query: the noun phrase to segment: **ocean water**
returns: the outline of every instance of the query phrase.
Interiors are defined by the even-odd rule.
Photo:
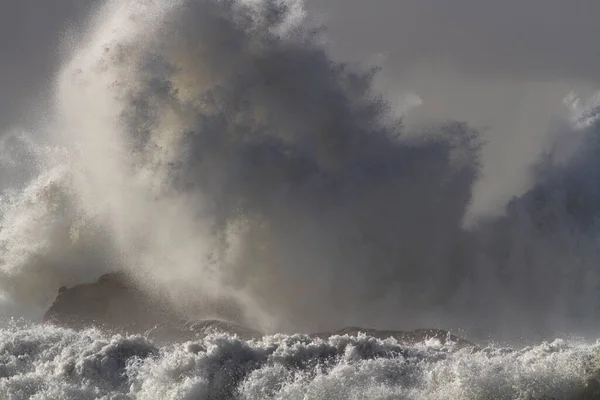
[[[573,141],[570,154],[557,162],[551,150],[532,167],[533,188],[509,203],[505,214],[466,227],[463,223],[481,170],[482,134],[461,121],[436,122],[408,136],[401,120],[372,85],[378,71],[340,63],[329,56],[321,31],[308,23],[302,0],[109,0],[96,5],[86,21],[66,32],[57,73],[47,78],[52,89],[27,122],[0,134],[0,318],[0,399],[565,399],[598,398],[600,317],[599,220],[600,97],[567,99],[568,117],[561,121],[561,140]],[[162,312],[187,321],[220,319],[266,333],[261,339],[245,340],[228,331],[214,332],[187,342],[157,342],[149,336],[120,336],[98,326],[75,330],[43,322],[60,289],[94,282],[107,273],[122,274]],[[468,348],[429,340],[411,344],[363,335],[316,338],[296,333],[333,331],[349,326],[383,329],[446,328],[478,344]],[[101,292],[92,284],[72,303],[94,315],[110,315],[123,322],[149,310],[132,311],[121,297],[100,303]]]

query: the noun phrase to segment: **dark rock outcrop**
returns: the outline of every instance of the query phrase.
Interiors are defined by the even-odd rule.
[[[189,340],[212,333],[221,332],[233,333],[244,339],[258,338],[262,336],[260,332],[223,319],[212,319],[193,321],[182,320],[169,309],[168,305],[153,298],[142,291],[124,275],[118,274],[103,275],[96,283],[77,285],[71,288],[61,288],[54,303],[45,315],[45,322],[74,329],[81,329],[94,326],[114,332],[145,334],[156,341],[180,341]],[[443,344],[453,342],[460,346],[472,346],[469,342],[440,329],[422,329],[410,331],[379,330],[356,327],[347,327],[336,331],[311,334],[311,337],[324,339],[336,335],[356,336],[361,333],[381,339],[392,337],[407,344],[412,344],[431,339],[437,339]]]
[[[103,276],[95,283],[77,285],[70,288],[61,288],[58,295],[53,304],[45,315],[44,321],[76,329],[92,326],[98,326],[110,329],[121,329],[137,331],[149,329],[159,321],[170,320],[168,309],[163,305],[153,301],[133,284],[125,275],[117,274],[109,274]]]
[[[182,320],[166,303],[154,298],[142,290],[124,274],[108,274],[103,276],[95,283],[77,285],[71,288],[60,288],[58,296],[45,315],[45,322],[78,330],[90,327],[98,327],[112,332],[123,333],[145,334],[158,341],[191,340],[198,336],[220,331],[234,333],[243,338],[260,336],[259,332],[224,320],[216,319],[197,321]],[[232,314],[225,310],[224,315]]]

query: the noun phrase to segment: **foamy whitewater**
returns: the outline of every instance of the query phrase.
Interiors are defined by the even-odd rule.
[[[600,398],[600,284],[598,220],[600,213],[600,98],[568,97],[558,115],[553,144],[532,169],[536,181],[529,192],[509,202],[504,215],[466,226],[464,221],[480,171],[480,150],[485,144],[476,130],[461,122],[433,123],[408,136],[400,119],[372,86],[376,71],[333,62],[322,44],[322,32],[306,22],[303,2],[294,0],[113,0],[94,8],[87,23],[66,33],[63,59],[48,101],[40,104],[28,123],[0,135],[0,355],[0,399],[561,399]],[[105,273],[124,273],[150,298],[167,305],[170,313],[186,321],[221,319],[266,333],[261,339],[245,340],[228,331],[201,335],[188,342],[158,343],[148,336],[120,335],[97,326],[79,330],[45,324],[43,318],[62,287],[94,282]],[[320,339],[299,333],[333,331],[347,326],[383,329],[443,328],[475,342],[479,347],[443,344],[433,339],[411,344],[363,335]]]
[[[2,343],[0,393],[7,399],[258,399],[503,399],[597,398],[587,394],[586,390],[592,383],[585,378],[598,372],[599,345],[587,345],[557,341],[519,350],[491,347],[474,352],[469,349],[460,350],[430,342],[410,347],[403,346],[394,340],[379,340],[367,337],[334,336],[326,340],[313,340],[301,335],[277,335],[247,342],[228,335],[213,335],[198,341],[159,347],[140,336],[108,336],[94,330],[79,333],[50,327],[12,328],[3,329],[0,335]]]

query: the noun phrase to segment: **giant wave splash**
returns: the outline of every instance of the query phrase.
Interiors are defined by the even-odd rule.
[[[7,398],[418,398],[574,398],[594,393],[598,345],[554,338],[572,333],[594,340],[600,327],[598,248],[598,172],[599,100],[592,101],[561,124],[561,138],[574,143],[566,158],[554,147],[533,169],[537,181],[530,191],[509,203],[505,214],[465,228],[463,222],[479,172],[482,141],[475,129],[456,121],[430,125],[411,135],[371,84],[377,72],[334,62],[321,44],[321,31],[306,24],[301,0],[112,0],[99,5],[73,44],[54,81],[52,101],[29,124],[33,129],[16,129],[0,137],[0,317],[28,319],[25,325],[7,321],[0,332],[0,394]],[[85,326],[77,331],[41,323],[60,289],[93,282],[106,273],[122,274],[153,304],[176,319],[195,321],[218,319],[269,335],[244,340],[230,332],[201,336],[185,343],[158,344],[147,336],[129,336]],[[465,332],[469,338],[546,342],[520,350],[492,346],[476,349],[429,341],[417,344],[360,335],[307,336],[294,333],[333,331],[347,325],[400,330],[434,326]]]
[[[386,321],[367,320],[385,305],[409,318],[454,294],[448,280],[458,281],[464,273],[458,266],[467,264],[460,249],[466,245],[460,226],[476,173],[477,134],[463,124],[451,123],[427,135],[428,140],[406,143],[401,139],[402,127],[390,114],[386,102],[370,89],[373,72],[365,73],[331,61],[311,31],[303,28],[301,2],[130,1],[109,3],[97,13],[96,20],[57,78],[53,121],[46,126],[47,147],[58,148],[40,161],[43,170],[26,189],[5,201],[3,288],[27,316],[42,316],[60,286],[95,280],[106,272],[125,271],[147,290],[171,298],[176,311],[190,317],[207,299],[233,297],[245,306],[241,318],[268,330],[322,330],[347,325],[356,319],[372,325]],[[24,248],[20,238],[34,235],[36,245]],[[436,275],[430,285],[419,287],[418,282]],[[395,309],[398,301],[415,306]]]

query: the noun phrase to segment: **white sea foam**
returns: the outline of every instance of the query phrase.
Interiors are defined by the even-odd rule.
[[[0,330],[0,395],[6,399],[319,399],[518,399],[577,398],[590,388],[590,377],[599,370],[600,348],[598,344],[586,344],[559,340],[519,350],[491,347],[480,350],[461,349],[432,342],[411,346],[402,345],[393,339],[381,340],[365,336],[334,336],[327,340],[313,339],[300,335],[283,335],[267,336],[259,340],[244,341],[225,333],[212,335],[197,341],[159,347],[141,336],[111,336],[92,329],[78,333],[48,326],[10,327]]]

